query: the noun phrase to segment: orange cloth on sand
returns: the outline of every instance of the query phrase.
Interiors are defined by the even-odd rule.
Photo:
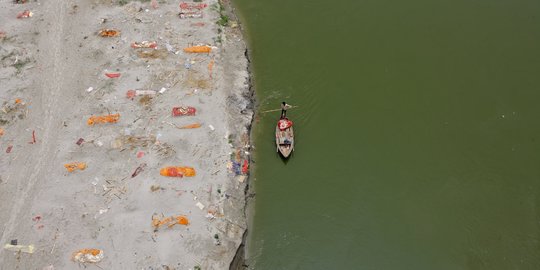
[[[87,166],[85,162],[74,162],[70,163],[64,164],[64,166],[67,170],[68,172],[72,172],[76,170],[82,170],[86,169]]]
[[[184,52],[191,53],[210,53],[212,49],[210,46],[194,46],[190,47],[184,48]]]
[[[190,167],[180,167],[171,166],[163,168],[160,171],[160,175],[164,176],[175,177],[181,177],[185,176],[188,177],[195,176],[196,172],[194,168]]]
[[[119,120],[120,116],[120,114],[118,113],[116,114],[112,114],[101,116],[92,116],[88,119],[87,124],[91,126],[98,123],[115,123]]]

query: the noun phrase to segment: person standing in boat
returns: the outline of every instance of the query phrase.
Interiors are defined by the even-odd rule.
[[[287,102],[282,102],[281,107],[281,117],[279,118],[283,119],[286,118],[286,110],[292,107],[292,106],[286,103]]]

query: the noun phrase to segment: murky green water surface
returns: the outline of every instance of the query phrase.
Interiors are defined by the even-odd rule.
[[[260,110],[275,109],[283,99],[300,107],[290,110],[289,116],[294,121],[297,141],[296,150],[287,163],[276,155],[273,130],[280,112],[260,114],[254,131],[256,169],[255,174],[256,202],[249,247],[250,269],[438,269],[540,269],[540,0],[337,0],[331,1],[235,0],[248,32]]]

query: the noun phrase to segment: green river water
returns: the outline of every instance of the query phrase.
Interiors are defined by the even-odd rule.
[[[540,269],[540,0],[331,0],[234,0],[248,36],[259,111],[278,108],[281,101],[300,106],[287,113],[295,123],[296,147],[292,157],[286,163],[275,153],[274,128],[280,112],[258,114],[254,128],[255,170],[252,179],[257,194],[248,243],[248,262],[250,269],[424,269],[428,270],[485,269]]]

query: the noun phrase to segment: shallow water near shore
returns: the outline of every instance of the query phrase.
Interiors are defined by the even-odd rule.
[[[249,269],[540,269],[540,125],[538,119],[540,115],[540,49],[540,2],[535,0],[427,1],[359,1],[343,0],[331,1],[235,0],[249,39],[259,112],[279,107],[281,100],[300,107],[288,111],[295,124],[297,145],[291,158],[284,162],[276,153],[273,130],[280,112],[258,114],[253,131],[256,167],[252,180],[257,193],[248,251]]]

